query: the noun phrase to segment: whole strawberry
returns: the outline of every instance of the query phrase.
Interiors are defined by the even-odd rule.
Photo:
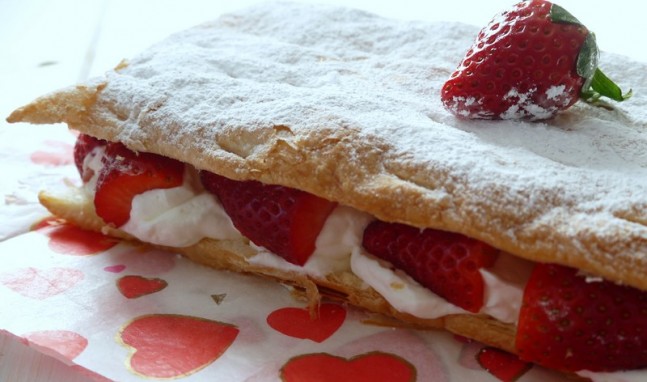
[[[511,9],[495,17],[478,35],[476,40],[456,70],[442,88],[441,99],[446,108],[459,117],[474,119],[520,119],[539,120],[551,118],[558,112],[568,108],[580,98],[595,103],[602,95],[621,102],[632,94],[623,95],[619,87],[606,77],[597,67],[599,53],[594,35],[574,17],[560,6],[544,0],[532,0],[519,2]]]

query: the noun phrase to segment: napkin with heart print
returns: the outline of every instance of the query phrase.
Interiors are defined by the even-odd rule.
[[[136,381],[149,380],[213,381],[218,380],[258,382],[269,381],[432,381],[445,382],[470,380],[487,381],[561,381],[563,377],[520,361],[514,356],[443,332],[414,330],[370,325],[367,314],[351,307],[325,302],[320,306],[318,318],[311,318],[304,303],[295,299],[287,288],[263,279],[210,269],[193,263],[176,254],[117,241],[93,232],[84,231],[48,215],[37,203],[36,195],[39,189],[78,182],[72,160],[73,135],[63,128],[40,129],[37,135],[3,131],[0,146],[1,165],[7,180],[1,187],[5,201],[1,211],[0,250],[0,300],[5,308],[0,316],[0,330],[98,380]]]

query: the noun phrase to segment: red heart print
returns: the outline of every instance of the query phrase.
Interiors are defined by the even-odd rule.
[[[50,217],[42,220],[30,228],[33,230],[40,231],[49,237],[48,245],[51,250],[57,253],[69,255],[93,255],[107,250],[118,244],[117,240],[96,232],[81,229],[62,220],[54,217]]]
[[[502,382],[512,382],[517,380],[532,367],[531,363],[520,360],[518,356],[493,347],[484,347],[476,356],[479,363],[483,368]]]
[[[76,269],[54,267],[56,268],[40,269],[30,267],[3,274],[0,278],[0,283],[20,294],[26,297],[42,300],[64,292],[74,286],[84,278],[83,272]]]
[[[234,341],[239,331],[235,326],[202,318],[189,316],[160,314],[142,316],[138,317],[123,327],[119,334],[120,341],[132,351],[127,363],[130,370],[141,376],[157,378],[175,378],[192,374],[207,366],[219,358]]]
[[[415,368],[405,360],[392,354],[379,352],[370,352],[347,359],[324,353],[309,354],[296,357],[288,361],[280,370],[282,381],[289,382],[313,381],[322,382],[352,381],[357,382],[413,382],[416,378]]]
[[[282,308],[274,311],[268,315],[266,320],[269,326],[278,331],[288,336],[303,339],[308,339],[320,343],[325,340],[337,331],[344,321],[346,316],[346,311],[342,306],[335,304],[321,304],[319,310],[319,315],[316,317],[311,317],[310,313],[307,309],[290,307]]]
[[[117,287],[122,295],[129,299],[137,298],[146,295],[158,292],[166,288],[168,284],[165,280],[158,278],[147,278],[135,275],[129,275],[121,277],[117,281]]]
[[[86,338],[75,332],[64,330],[47,330],[28,333],[23,336],[31,344],[50,349],[62,356],[68,360],[72,360],[82,353],[87,346],[88,342]]]
[[[115,265],[107,266],[103,268],[104,271],[114,273],[119,273],[126,269],[126,266],[123,264],[117,264]]]
[[[40,150],[32,153],[30,157],[31,162],[35,164],[50,166],[60,166],[70,164],[72,163],[73,155],[73,146],[69,143],[57,141],[46,141],[47,146],[47,150]]]
[[[114,239],[96,232],[85,230],[69,224],[62,224],[54,227],[46,233],[50,239],[48,244],[50,249],[55,252],[61,254],[83,256],[97,254],[107,250],[116,245],[118,241]]]

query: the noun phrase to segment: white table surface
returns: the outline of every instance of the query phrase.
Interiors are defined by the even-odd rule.
[[[35,0],[0,0],[0,117],[0,140],[6,130],[13,128],[3,120],[13,109],[44,93],[103,73],[116,65],[123,58],[129,57],[171,33],[214,18],[223,13],[245,7],[258,2],[253,0],[224,1],[188,0],[184,1],[158,0],[131,1],[127,0],[61,0],[57,1]],[[639,0],[615,0],[612,7],[587,0],[564,0],[560,3],[595,32],[601,49],[629,56],[647,62],[647,50],[641,39],[647,35],[647,26],[644,19],[647,4]],[[494,14],[514,3],[507,0],[472,0],[435,2],[429,1],[402,0],[385,2],[370,0],[323,0],[315,2],[342,5],[365,9],[392,18],[415,20],[444,20],[457,21],[484,26]],[[61,381],[76,382],[88,379],[60,362],[41,354],[9,337],[0,335],[0,382]],[[3,305],[0,312],[7,311]]]

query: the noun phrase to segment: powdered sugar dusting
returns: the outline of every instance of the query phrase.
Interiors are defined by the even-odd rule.
[[[549,100],[555,100],[561,98],[566,94],[567,94],[565,91],[566,89],[565,85],[560,85],[558,86],[553,86],[549,88],[546,92],[546,95]]]
[[[602,56],[601,64],[609,76],[632,83],[635,97],[609,111],[580,103],[552,120],[540,123],[512,121],[473,121],[457,119],[442,107],[439,94],[442,86],[478,32],[478,27],[446,23],[397,22],[350,9],[281,3],[259,6],[178,34],[134,58],[123,71],[107,73],[109,84],[101,96],[116,102],[111,113],[123,113],[125,129],[119,138],[128,142],[140,142],[150,133],[136,126],[140,120],[163,115],[162,122],[175,132],[168,145],[185,145],[195,133],[213,128],[213,142],[219,132],[243,127],[249,131],[283,125],[296,134],[309,134],[328,129],[355,129],[368,142],[380,141],[386,144],[382,157],[384,170],[421,191],[420,201],[440,200],[448,205],[441,219],[447,223],[463,221],[472,229],[506,231],[512,240],[522,240],[530,232],[540,232],[547,226],[565,237],[577,237],[584,247],[591,238],[600,237],[612,243],[621,240],[635,242],[633,256],[647,256],[647,213],[644,208],[647,198],[647,65],[619,57]],[[524,102],[525,94],[508,94],[519,101],[507,116],[534,115],[550,112]],[[547,92],[545,97],[559,99],[565,90],[558,85]],[[206,154],[219,149],[208,142],[198,142]],[[244,153],[254,153],[255,143],[250,141]],[[484,221],[465,218],[476,212]]]
[[[533,102],[534,94],[538,92],[535,87],[524,93],[520,93],[517,89],[513,88],[502,98],[505,100],[511,100],[514,102],[505,112],[500,115],[500,119],[510,119],[514,120],[519,119],[540,120],[547,119],[554,115],[560,109],[557,105],[561,105],[565,106],[571,103],[572,99],[569,92],[565,91],[566,87],[563,85],[549,87],[545,94],[546,98],[554,101],[555,106],[547,108],[538,105]]]

